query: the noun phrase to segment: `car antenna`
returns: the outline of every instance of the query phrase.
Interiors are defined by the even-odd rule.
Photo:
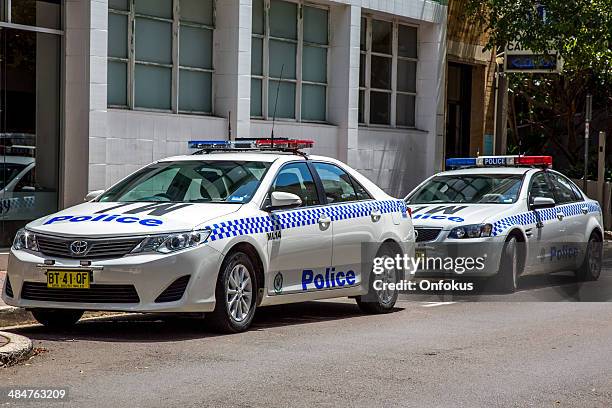
[[[231,111],[232,110],[228,111],[228,140],[231,141],[232,139],[232,135],[231,118]]]
[[[270,143],[271,148],[274,148],[274,133],[275,121],[276,117],[278,100],[280,87],[281,82],[282,82],[284,70],[284,64],[282,64],[281,68],[280,77],[277,86],[274,109],[272,125],[271,134],[271,145]]]

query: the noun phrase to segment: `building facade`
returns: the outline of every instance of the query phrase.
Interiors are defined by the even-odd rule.
[[[453,0],[448,4],[447,33],[447,72],[445,144],[445,156],[451,157],[473,156],[479,154],[501,153],[495,151],[494,129],[495,91],[496,82],[495,77],[496,64],[494,52],[483,50],[489,38],[482,26],[466,15],[468,0]]]
[[[314,139],[313,153],[336,157],[353,166],[390,193],[401,197],[423,178],[441,169],[444,155],[446,47],[446,4],[428,0],[54,0],[22,1],[0,0],[0,97],[3,173],[1,245],[7,246],[16,229],[32,219],[82,201],[88,191],[106,188],[144,165],[167,156],[188,153],[187,141],[269,136],[274,125],[275,136]]]

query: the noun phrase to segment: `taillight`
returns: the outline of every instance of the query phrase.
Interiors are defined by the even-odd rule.
[[[412,211],[410,207],[407,207],[407,211],[410,217],[411,219],[412,217]]]

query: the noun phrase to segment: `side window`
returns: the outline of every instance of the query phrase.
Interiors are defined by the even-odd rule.
[[[555,199],[555,197],[551,189],[549,184],[545,173],[538,173],[531,179],[531,183],[530,187],[529,198],[530,202],[536,197],[541,197]]]
[[[278,174],[273,184],[272,191],[277,191],[286,192],[298,195],[302,201],[302,206],[310,206],[320,204],[318,198],[316,187],[311,173],[306,163],[292,163],[283,167]]]
[[[17,192],[30,192],[37,191],[38,189],[35,182],[35,167],[34,167],[26,173],[18,182],[15,186],[14,191]]]
[[[372,198],[368,192],[352,177],[350,177],[350,178],[355,189],[357,200],[367,200]]]
[[[553,186],[557,202],[560,204],[568,203],[578,201],[579,199],[574,190],[570,181],[564,177],[556,174],[550,173],[549,176]]]
[[[357,200],[357,196],[349,175],[337,166],[326,163],[314,163],[314,166],[320,178],[323,185],[325,195],[328,203],[337,203]]]

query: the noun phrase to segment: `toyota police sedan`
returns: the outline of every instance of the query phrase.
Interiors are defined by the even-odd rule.
[[[205,312],[212,327],[225,332],[244,331],[252,321],[256,308],[260,306],[345,296],[354,297],[365,312],[383,313],[391,310],[397,298],[397,291],[370,289],[371,266],[363,262],[361,246],[364,242],[379,243],[382,255],[401,250],[401,244],[414,240],[412,224],[404,201],[392,198],[363,176],[339,161],[324,157],[308,156],[296,149],[313,146],[311,141],[268,139],[259,141],[215,142],[191,142],[191,147],[200,148],[199,154],[166,158],[140,169],[103,192],[94,192],[89,201],[34,221],[17,233],[10,253],[6,283],[2,296],[7,304],[30,309],[37,320],[45,325],[59,327],[74,324],[86,310],[152,312]],[[400,279],[394,271],[386,279]]]
[[[485,256],[481,266],[463,274],[473,276],[491,276],[501,291],[512,292],[516,290],[519,276],[573,270],[580,280],[598,280],[601,268],[603,227],[601,209],[597,201],[589,199],[571,180],[551,169],[553,159],[548,156],[490,156],[486,157],[448,159],[446,165],[457,169],[439,173],[425,180],[406,197],[407,204],[411,207],[414,226],[417,236],[417,254],[424,256],[447,254],[453,251],[454,256],[471,257]],[[441,270],[421,268],[416,277],[441,275]]]

